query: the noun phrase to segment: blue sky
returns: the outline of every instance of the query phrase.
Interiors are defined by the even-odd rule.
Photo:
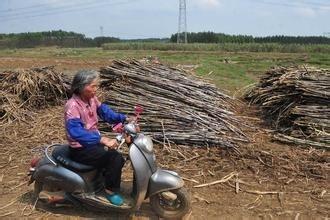
[[[89,37],[99,36],[101,31],[99,26],[103,26],[103,35],[128,38],[168,37],[178,29],[178,16],[179,0],[60,0],[0,0],[0,33],[34,32],[35,31],[56,30],[60,29],[82,33]],[[293,0],[289,1],[279,0],[187,0],[187,24],[189,32],[210,31],[232,34],[244,34],[256,36],[283,35],[321,35],[330,31],[330,0]]]

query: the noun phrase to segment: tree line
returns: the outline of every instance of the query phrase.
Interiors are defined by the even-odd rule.
[[[105,43],[120,42],[120,38],[110,37],[101,37],[89,38],[82,34],[73,32],[69,32],[60,30],[56,31],[34,32],[4,34],[0,34],[0,48],[30,48],[40,46],[50,46],[73,47],[101,47],[101,45]]]
[[[102,37],[88,38],[83,34],[72,32],[58,30],[56,31],[32,32],[22,33],[0,34],[0,48],[28,48],[42,46],[78,47],[100,47],[106,43],[131,42],[155,42],[168,43],[170,42],[175,43],[177,40],[177,34],[172,34],[170,38],[159,38],[135,39],[127,40],[114,37]],[[188,43],[214,43],[218,44],[225,43],[237,43],[241,44],[248,43],[269,43],[292,44],[330,44],[330,38],[321,36],[279,36],[259,37],[255,37],[247,35],[230,35],[221,33],[207,32],[187,32]]]
[[[276,36],[258,37],[254,37],[249,35],[230,35],[221,33],[207,32],[188,32],[187,35],[188,43],[269,43],[292,44],[330,44],[330,38],[322,36],[284,36],[280,35]],[[177,34],[172,34],[170,38],[171,43],[177,42]]]

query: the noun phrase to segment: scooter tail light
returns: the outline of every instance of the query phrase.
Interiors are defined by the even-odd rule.
[[[40,158],[36,158],[38,157],[34,158],[33,158],[30,163],[30,167],[33,168],[35,168],[40,160]]]

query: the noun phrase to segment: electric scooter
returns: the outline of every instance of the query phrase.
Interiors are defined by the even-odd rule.
[[[181,177],[175,172],[158,168],[156,162],[156,158],[154,152],[152,139],[140,132],[137,121],[138,120],[125,124],[119,124],[115,126],[113,130],[118,133],[116,138],[120,144],[119,150],[125,142],[129,146],[127,159],[131,162],[133,173],[133,181],[130,192],[124,193],[124,203],[120,206],[112,205],[105,197],[103,172],[89,165],[78,163],[70,159],[69,145],[65,144],[55,144],[47,146],[44,152],[45,156],[40,159],[32,159],[29,171],[30,179],[29,183],[34,183],[34,195],[38,198],[41,191],[56,192],[60,192],[64,193],[64,197],[54,202],[60,204],[68,203],[80,207],[81,206],[107,212],[117,211],[120,212],[134,212],[140,209],[143,202],[148,199],[152,208],[157,215],[164,218],[181,218],[189,211],[191,206],[189,193],[184,187],[184,183]],[[142,112],[141,108],[135,107],[135,114],[137,119]],[[47,152],[53,148],[51,155]]]

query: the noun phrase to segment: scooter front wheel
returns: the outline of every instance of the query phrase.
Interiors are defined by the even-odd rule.
[[[181,189],[176,189],[166,192],[162,192],[157,194],[150,197],[150,203],[152,208],[156,213],[159,216],[163,218],[171,218],[177,219],[175,218],[180,218],[187,214],[190,209],[190,198],[189,194],[185,188],[179,188]],[[166,193],[170,192],[170,196],[166,195],[165,193]]]

